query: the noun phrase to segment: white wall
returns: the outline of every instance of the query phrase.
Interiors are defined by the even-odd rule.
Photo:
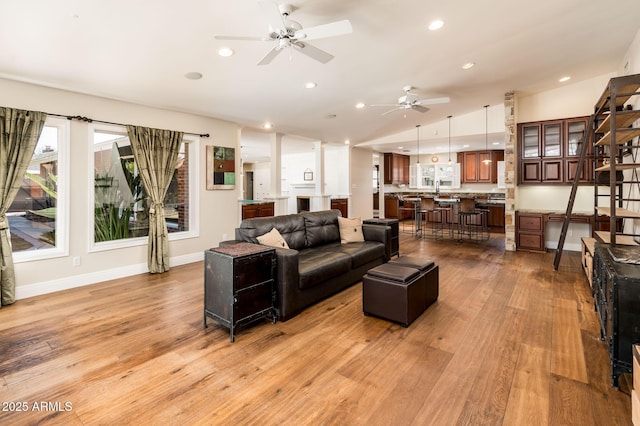
[[[344,146],[332,147],[327,146],[325,150],[325,161],[324,165],[325,171],[325,194],[333,196],[331,198],[346,197],[349,193],[349,171],[350,167],[349,160],[349,146],[343,145]]]
[[[349,217],[360,217],[364,220],[373,217],[373,195],[372,174],[373,154],[370,150],[353,147],[350,152],[351,161],[350,174],[350,184],[351,194],[349,202]]]
[[[207,191],[205,181],[205,145],[235,147],[239,153],[239,128],[234,124],[205,117],[180,113],[23,83],[0,79],[1,106],[68,115],[80,115],[99,120],[198,133],[209,133],[212,138],[201,138],[197,161],[200,171],[196,195],[199,203],[199,237],[170,242],[171,265],[196,261],[202,259],[204,250],[215,246],[224,238],[231,238],[238,223],[238,200],[242,189]],[[69,255],[53,259],[16,263],[17,299],[44,293],[147,271],[147,245],[89,253],[88,215],[93,213],[89,210],[88,195],[93,189],[90,185],[93,170],[89,170],[87,159],[92,146],[87,123],[75,120],[70,123],[71,146]],[[81,266],[72,266],[72,257],[81,257]],[[239,155],[235,169],[240,170]]]
[[[267,197],[271,194],[271,182],[270,178],[271,174],[271,162],[262,162],[253,164],[254,180],[254,200],[261,200]]]

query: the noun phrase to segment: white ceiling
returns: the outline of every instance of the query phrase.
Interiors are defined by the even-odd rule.
[[[571,75],[572,82],[616,71],[640,24],[640,0],[551,0],[432,1],[424,0],[290,0],[295,9],[291,17],[305,28],[349,18],[354,33],[310,43],[336,56],[325,65],[297,52],[283,52],[267,66],[255,65],[273,46],[266,42],[214,40],[214,34],[267,36],[268,25],[256,0],[192,0],[183,2],[164,0],[121,0],[99,1],[73,0],[3,1],[0,30],[0,77],[37,83],[49,86],[224,119],[258,130],[265,120],[275,124],[273,131],[299,137],[299,141],[320,140],[341,145],[348,138],[353,145],[414,129],[417,123],[423,125],[482,110],[483,105],[501,105],[505,91],[515,90],[530,93],[557,87],[560,76]],[[431,106],[427,113],[397,111],[382,117],[385,108],[369,107],[357,111],[354,104],[394,103],[405,85],[413,85],[420,98],[450,96],[451,103]],[[439,31],[429,31],[426,26],[437,17],[446,23]],[[236,54],[226,59],[215,52],[224,45],[233,48]],[[202,72],[202,80],[189,80],[184,77],[187,72]],[[260,139],[262,130],[242,132]],[[467,61],[477,65],[468,71],[460,68]],[[318,83],[315,89],[305,89],[304,84],[309,81]],[[483,134],[476,142],[485,143]]]

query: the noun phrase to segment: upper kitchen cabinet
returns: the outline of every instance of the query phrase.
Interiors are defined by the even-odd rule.
[[[461,165],[462,174],[461,179],[462,183],[497,183],[498,179],[497,163],[504,160],[504,151],[500,150],[492,150],[488,151],[471,151],[458,153],[458,161]]]
[[[409,184],[410,174],[410,157],[405,155],[393,153],[384,153],[384,178],[383,180],[384,184]]]
[[[577,168],[579,154],[579,149],[582,145],[589,117],[574,118],[536,122],[518,124],[518,146],[519,150],[518,179],[518,184],[572,184]],[[586,183],[592,182],[592,173],[590,167],[585,167],[582,171],[580,181]]]

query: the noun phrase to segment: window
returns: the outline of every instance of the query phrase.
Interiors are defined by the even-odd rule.
[[[93,149],[92,154],[94,190],[92,200],[92,248],[98,250],[147,243],[149,212],[149,201],[146,193],[133,156],[130,142],[124,128],[117,126],[103,126],[95,125],[92,130]],[[170,239],[189,237],[195,235],[194,218],[195,208],[193,200],[196,189],[196,162],[189,159],[195,158],[197,139],[186,135],[181,145],[176,169],[164,199],[164,213]]]
[[[48,117],[19,190],[7,213],[15,262],[26,261],[67,255],[68,227],[68,188],[69,164],[68,160],[69,144],[69,121],[65,119]]]

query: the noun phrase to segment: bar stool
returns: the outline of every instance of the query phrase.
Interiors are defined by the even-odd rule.
[[[422,226],[422,232],[421,237],[426,238],[432,237],[435,239],[439,239],[443,237],[443,223],[444,219],[443,212],[436,204],[434,198],[422,198],[420,204],[419,214],[422,222],[425,222]],[[431,232],[426,232],[430,229]]]
[[[476,241],[487,240],[489,237],[488,222],[487,211],[482,209],[476,209],[475,204],[475,200],[471,198],[461,198],[460,201],[458,215],[458,241],[462,241],[464,236],[467,240]]]

